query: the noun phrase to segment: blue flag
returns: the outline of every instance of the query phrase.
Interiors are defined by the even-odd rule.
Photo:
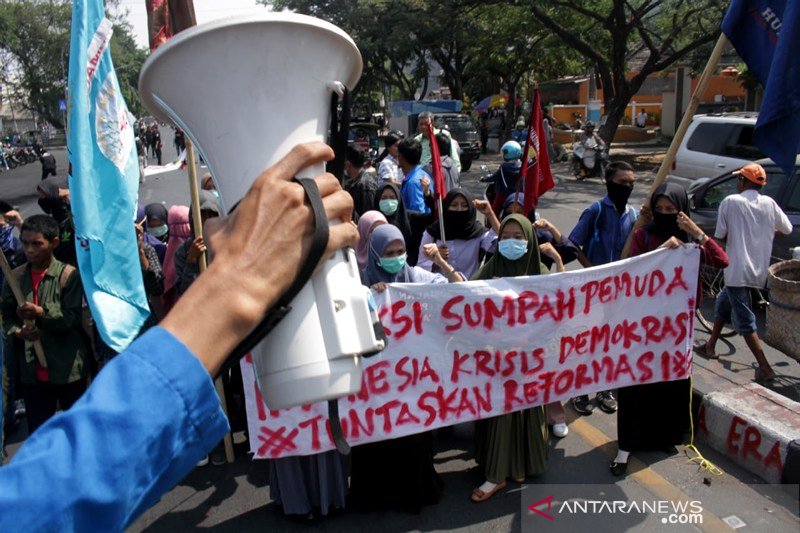
[[[68,89],[68,124],[67,139],[68,157],[72,167],[69,184],[74,221],[78,264],[87,300],[97,328],[103,340],[114,350],[121,351],[134,339],[150,312],[144,288],[134,224],[139,174],[132,119],[122,96],[112,63],[109,45],[112,34],[112,23],[104,16],[103,0],[75,0],[73,4]]]
[[[722,29],[750,70],[754,72],[766,90],[754,133],[754,142],[789,176],[793,175],[797,154],[800,149],[800,64],[794,55],[800,46],[800,6],[797,0],[733,0],[723,20]]]

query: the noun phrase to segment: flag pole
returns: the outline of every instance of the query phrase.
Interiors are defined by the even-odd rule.
[[[440,233],[442,244],[446,247],[447,245],[445,233],[444,223],[443,216],[444,218],[443,209],[443,203],[441,193],[438,198],[439,225],[440,229]]]
[[[193,227],[195,228],[195,236],[202,235],[202,221],[200,209],[199,188],[195,160],[195,154],[192,141],[186,137],[186,160],[189,178],[192,218]],[[214,381],[215,388],[220,400],[223,411],[227,417],[228,413],[225,396],[224,386],[221,378],[217,377]],[[229,464],[234,461],[233,444],[230,431],[223,438],[226,460]],[[201,254],[199,258],[199,271],[201,274],[207,269],[207,261],[206,254]]]
[[[26,300],[8,262],[5,254],[0,251],[0,267],[9,286],[17,302],[19,307],[26,303]],[[47,369],[47,363],[40,339],[33,342],[34,349],[39,365],[43,368]],[[24,320],[25,325],[34,326],[35,324],[33,320]]]
[[[650,199],[657,188],[665,182],[668,173],[675,158],[678,149],[685,135],[699,105],[700,99],[705,91],[723,53],[729,42],[725,34],[721,33],[698,82],[697,86],[689,102],[688,106],[676,131],[668,150],[647,196],[646,205],[650,204]],[[635,225],[629,236],[623,249],[621,257],[625,259],[628,255],[634,230],[644,225],[643,217],[638,217]]]

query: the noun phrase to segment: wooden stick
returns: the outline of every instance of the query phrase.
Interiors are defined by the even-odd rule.
[[[447,246],[443,217],[444,217],[442,196],[440,194],[438,200],[439,222],[441,239],[443,246]]]
[[[186,142],[186,159],[189,177],[192,218],[193,227],[195,228],[195,237],[202,234],[202,220],[200,210],[199,187],[195,162],[195,154],[192,142],[187,137]],[[228,413],[225,396],[224,386],[220,377],[217,377],[214,381],[215,388],[221,402],[221,406],[226,415]],[[229,464],[234,461],[233,444],[230,432],[226,434],[223,440],[224,444],[226,460]],[[207,269],[207,259],[205,254],[201,254],[199,258],[199,271],[201,274]]]
[[[2,251],[0,249],[0,267],[9,286],[17,302],[18,306],[22,306],[26,301],[25,297],[22,292],[17,280],[13,275],[11,267]],[[47,363],[40,339],[33,342],[34,350],[38,361],[41,367],[47,368]],[[33,326],[36,324],[31,320],[24,320],[26,326]]]
[[[715,71],[722,53],[729,43],[725,35],[721,34],[704,69],[678,128],[652,185],[645,204],[649,205],[651,197],[657,188],[665,181],[678,149],[685,135],[697,109],[701,98],[707,87],[710,79]],[[635,225],[628,238],[622,253],[621,257],[625,259],[628,255],[634,231],[645,224],[642,217],[638,217]]]

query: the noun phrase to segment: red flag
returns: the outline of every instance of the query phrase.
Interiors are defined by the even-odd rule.
[[[438,200],[440,198],[444,196],[445,186],[444,174],[442,168],[440,154],[434,133],[434,129],[431,121],[428,125],[428,138],[430,145],[431,163],[434,185],[434,199]]]
[[[196,25],[196,21],[193,4],[193,0],[146,0],[146,7],[148,18],[148,29],[151,52],[179,32],[189,27]]]
[[[524,178],[525,198],[523,209],[525,213],[529,213],[538,203],[538,198],[555,185],[550,167],[549,156],[545,144],[545,137],[539,92],[537,88],[534,95],[529,123],[529,130],[524,149],[521,173],[521,178]]]

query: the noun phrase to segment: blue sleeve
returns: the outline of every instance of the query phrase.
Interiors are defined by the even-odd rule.
[[[211,448],[216,445],[229,429],[211,378],[198,359],[179,341],[164,329],[155,326],[105,366],[81,399],[66,412],[52,418],[31,436],[8,465],[0,469],[0,531],[122,531],[184,477]]]
[[[581,215],[578,222],[568,237],[570,241],[579,247],[582,247],[587,245],[593,235],[595,222],[597,218],[598,213],[596,208],[597,204],[593,204],[585,209]]]

